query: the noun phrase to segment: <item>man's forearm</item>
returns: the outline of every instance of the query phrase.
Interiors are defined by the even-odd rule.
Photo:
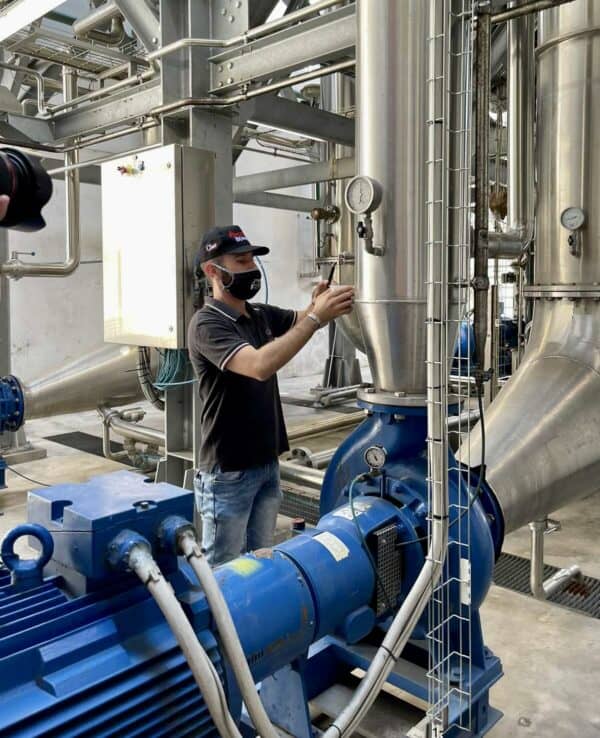
[[[278,371],[302,349],[318,329],[318,325],[304,313],[299,313],[295,326],[282,336],[270,342],[256,350],[257,373],[261,379],[267,379]]]

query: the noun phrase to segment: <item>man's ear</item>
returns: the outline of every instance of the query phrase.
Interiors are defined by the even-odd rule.
[[[201,265],[201,268],[205,275],[210,281],[216,277],[218,271],[214,265],[209,262]]]

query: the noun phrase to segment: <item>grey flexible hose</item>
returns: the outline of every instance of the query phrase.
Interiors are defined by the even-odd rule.
[[[165,578],[145,545],[136,545],[130,551],[128,565],[135,572],[147,587],[167,621],[188,663],[190,669],[205,701],[211,716],[222,738],[241,738],[241,735],[229,711],[220,679],[213,665],[197,637],[170,585]]]
[[[256,730],[262,738],[279,738],[279,734],[273,726],[260,699],[227,603],[210,566],[207,560],[203,555],[194,534],[187,530],[178,540],[180,550],[192,567],[205,594],[220,635],[225,652],[239,686],[243,699]]]

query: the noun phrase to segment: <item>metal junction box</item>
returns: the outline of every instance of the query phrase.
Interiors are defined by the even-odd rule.
[[[173,144],[127,156],[117,158],[102,165],[103,286],[104,300],[104,337],[107,342],[166,348],[182,348],[186,346],[186,327],[192,314],[193,260],[201,235],[214,224],[214,153]]]

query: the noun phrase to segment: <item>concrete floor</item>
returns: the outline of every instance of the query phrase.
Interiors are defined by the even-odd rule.
[[[483,607],[483,625],[487,645],[502,659],[505,676],[492,691],[491,703],[504,712],[504,718],[489,734],[491,738],[600,738],[600,701],[597,696],[600,688],[600,621],[493,586]],[[45,440],[45,436],[76,430],[100,435],[100,423],[95,412],[30,422],[27,427],[29,440],[48,449],[48,458],[19,465],[18,471],[46,484],[83,481],[95,475],[123,468],[120,464]],[[553,516],[561,521],[563,529],[546,538],[547,562],[558,567],[578,563],[585,574],[600,578],[600,493],[567,506]],[[26,492],[36,486],[8,471],[7,475],[8,489],[0,492],[0,536],[26,517]],[[507,537],[503,550],[528,557],[528,530],[520,530]],[[289,427],[306,421],[316,411],[294,406],[285,406]],[[321,437],[305,444],[313,450],[329,447],[340,440],[337,436]],[[160,428],[160,413],[150,409],[144,423]],[[289,380],[283,387],[289,392],[297,391],[302,385]],[[331,411],[318,411],[320,419]],[[388,728],[379,735],[391,735]]]

